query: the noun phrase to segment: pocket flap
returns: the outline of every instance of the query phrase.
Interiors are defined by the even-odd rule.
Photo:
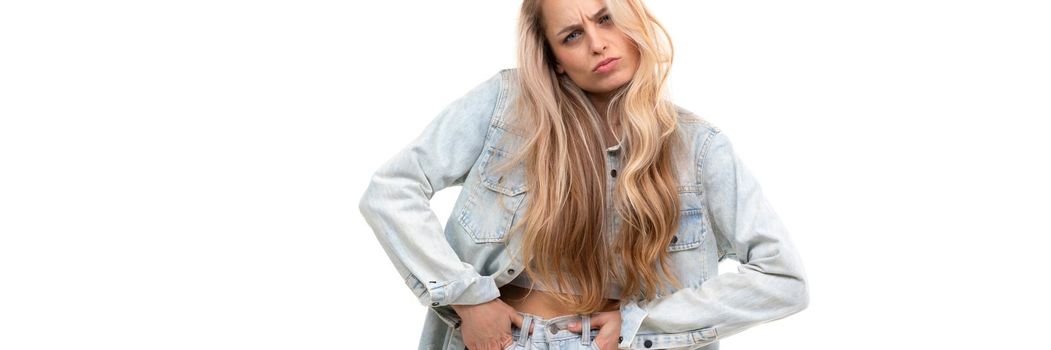
[[[505,164],[510,157],[510,153],[490,145],[484,150],[483,158],[480,165],[480,171],[481,183],[486,187],[494,191],[502,193],[510,196],[516,196],[526,191],[524,162],[520,161],[517,165],[511,166],[504,166],[501,170],[496,167]]]

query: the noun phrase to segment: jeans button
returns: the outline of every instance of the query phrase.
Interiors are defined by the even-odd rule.
[[[644,346],[647,348],[650,348],[652,346],[652,342],[651,340],[647,340],[644,342]]]

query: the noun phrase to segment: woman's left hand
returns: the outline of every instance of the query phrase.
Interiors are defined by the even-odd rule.
[[[595,343],[596,347],[602,350],[616,350],[617,348],[621,325],[621,315],[619,310],[615,311],[598,312],[591,315],[591,328],[599,328],[599,332],[592,341]],[[569,330],[580,334],[582,325],[578,322],[569,323]]]

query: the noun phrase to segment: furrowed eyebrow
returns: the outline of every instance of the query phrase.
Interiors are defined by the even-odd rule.
[[[578,23],[565,27],[556,34],[556,36],[560,36],[564,33],[571,30],[579,28],[582,26]],[[598,17],[606,13],[608,9],[607,7],[604,7],[590,17],[592,21],[596,21]]]

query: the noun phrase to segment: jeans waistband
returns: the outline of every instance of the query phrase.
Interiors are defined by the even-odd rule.
[[[518,312],[523,318],[523,325],[519,332],[516,342],[520,345],[525,345],[531,334],[534,341],[553,341],[571,339],[579,337],[583,345],[590,345],[593,332],[597,332],[598,330],[585,331],[591,328],[590,315],[575,314],[563,315],[545,319],[539,316],[519,311]],[[580,333],[576,333],[569,330],[569,324],[573,322],[579,322],[583,331]]]

